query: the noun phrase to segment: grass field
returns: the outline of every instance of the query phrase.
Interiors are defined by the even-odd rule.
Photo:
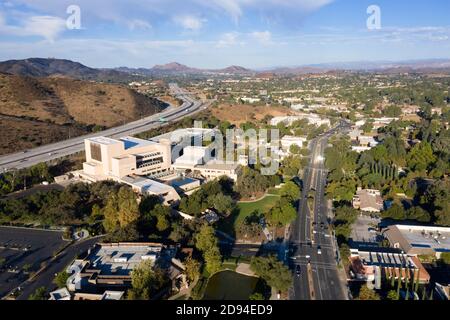
[[[236,220],[234,224],[238,224],[244,221],[245,218],[251,214],[256,211],[262,214],[270,210],[274,206],[276,202],[279,198],[279,196],[270,194],[259,200],[255,202],[250,202],[238,203],[239,215]]]
[[[219,227],[220,230],[229,234],[232,236],[235,236],[237,226],[244,221],[246,217],[250,215],[256,211],[263,214],[272,208],[275,204],[279,197],[278,195],[268,194],[263,198],[257,201],[253,202],[242,202],[238,203],[237,208],[227,219],[221,220]]]

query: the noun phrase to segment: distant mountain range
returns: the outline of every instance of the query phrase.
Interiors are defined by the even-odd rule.
[[[153,67],[148,69],[144,68],[132,68],[122,67],[114,69],[121,72],[127,72],[132,74],[149,76],[156,75],[164,75],[187,74],[221,74],[244,75],[249,75],[254,74],[257,72],[245,68],[240,66],[230,66],[226,68],[222,69],[204,69],[194,68],[181,64],[177,62],[172,62],[167,64],[161,65],[156,65]]]
[[[199,75],[240,75],[244,76],[263,75],[289,75],[318,74],[337,71],[358,71],[392,73],[417,72],[450,71],[450,59],[438,59],[403,61],[398,62],[386,61],[370,61],[348,62],[329,63],[287,67],[278,67],[255,70],[248,69],[240,66],[231,66],[221,69],[203,69],[190,67],[176,62],[155,66],[151,68],[133,68],[123,67],[108,69],[99,69],[88,67],[80,63],[68,60],[49,58],[31,58],[22,60],[12,60],[0,62],[0,72],[15,75],[39,77],[68,77],[77,79],[110,82],[129,82],[143,77],[154,76]]]
[[[111,69],[97,69],[88,67],[80,63],[69,60],[49,58],[28,58],[30,59],[18,60],[11,60],[0,62],[0,72],[14,75],[40,77],[67,77],[84,80],[93,80],[107,82],[124,82],[133,80],[133,78],[130,74]]]

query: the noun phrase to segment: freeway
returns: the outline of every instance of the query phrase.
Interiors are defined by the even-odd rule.
[[[116,127],[112,128],[96,133],[82,136],[43,146],[17,153],[7,155],[0,157],[0,173],[16,169],[26,168],[42,162],[46,162],[74,154],[84,150],[84,139],[100,136],[105,136],[113,138],[118,138],[143,132],[162,126],[171,121],[175,121],[187,116],[194,114],[208,107],[208,102],[199,101],[192,98],[190,94],[179,88],[177,84],[171,83],[170,88],[173,95],[183,100],[183,104],[179,107],[170,107],[160,113]]]
[[[328,144],[328,139],[333,135],[347,128],[346,122],[341,121],[337,127],[311,141],[311,156],[309,166],[304,169],[303,180],[303,187],[298,212],[298,216],[293,225],[290,239],[291,253],[291,267],[300,268],[300,274],[295,275],[294,284],[290,291],[290,300],[346,300],[346,293],[338,272],[336,260],[336,248],[333,237],[328,226],[331,220],[329,216],[329,210],[325,196],[325,190],[327,174],[324,163],[324,152]]]

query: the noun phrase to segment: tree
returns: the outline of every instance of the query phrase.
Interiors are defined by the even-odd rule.
[[[200,263],[196,260],[191,257],[189,257],[184,261],[185,269],[186,267],[185,272],[187,277],[190,282],[194,281],[195,279],[199,277],[200,273]]]
[[[128,225],[137,221],[139,217],[139,209],[138,204],[136,198],[136,194],[128,187],[123,186],[119,189],[118,196],[118,203],[119,209],[118,220],[120,227],[124,228]]]
[[[171,210],[170,207],[167,207],[160,204],[157,204],[153,210],[152,209],[151,215],[155,216],[157,220],[156,225],[157,230],[161,232],[163,232],[170,228],[170,222],[168,218]]]
[[[92,207],[90,216],[89,217],[89,221],[92,225],[93,224],[98,221],[102,221],[100,220],[104,219],[104,215],[99,205],[98,204],[94,204]]]
[[[445,264],[450,265],[450,252],[442,252],[440,258]]]
[[[167,278],[162,270],[153,268],[153,262],[150,260],[143,260],[131,273],[131,282],[132,288],[128,292],[128,299],[133,300],[148,300],[164,286],[167,282]]]
[[[206,270],[211,274],[217,272],[220,268],[222,258],[219,249],[217,245],[217,240],[214,229],[210,226],[204,223],[195,237],[195,245],[198,250],[202,251],[203,255],[206,265]]]
[[[375,290],[370,289],[365,285],[363,285],[360,290],[357,300],[380,300],[380,298],[379,294],[374,291]]]
[[[104,227],[107,232],[111,232],[119,228],[124,228],[131,224],[133,224],[138,221],[139,215],[139,208],[137,202],[137,196],[130,188],[126,186],[122,186],[119,190],[117,194],[111,194],[108,199],[108,200],[104,209],[104,214],[105,218],[103,222]]]
[[[249,296],[249,300],[265,300],[263,295],[261,293],[257,292],[254,293]]]
[[[382,218],[390,218],[396,220],[402,220],[406,219],[406,212],[401,204],[394,203],[388,210],[382,212],[382,215],[381,213]]]
[[[407,218],[412,220],[416,220],[420,222],[430,222],[431,218],[431,216],[429,212],[425,210],[420,207],[416,206],[413,207],[407,210],[406,214]]]
[[[408,167],[413,171],[419,171],[419,172],[427,170],[436,160],[436,157],[434,156],[432,148],[430,144],[426,142],[421,142],[413,147],[408,154],[406,159]]]
[[[292,181],[288,181],[281,187],[280,191],[280,195],[283,197],[287,198],[289,201],[293,202],[299,199],[300,195],[300,189],[296,183]]]
[[[283,175],[290,177],[294,177],[299,175],[299,171],[302,167],[301,157],[297,154],[293,154],[283,159],[281,168],[280,169]]]
[[[200,229],[198,233],[195,236],[195,245],[197,249],[203,252],[204,252],[211,248],[212,247],[217,246],[217,237],[216,239],[214,228],[210,226],[207,224],[203,224]]]
[[[47,289],[44,287],[40,287],[36,289],[34,293],[31,294],[28,298],[28,300],[47,300]]]
[[[206,264],[206,270],[209,274],[213,274],[219,271],[221,266],[221,259],[222,259],[219,248],[216,246],[210,248],[206,251],[203,254],[204,259]]]
[[[395,290],[390,290],[387,295],[387,299],[390,300],[398,300],[397,293]]]
[[[292,154],[298,155],[301,154],[301,148],[300,146],[296,144],[292,144],[289,148],[289,152]]]
[[[287,291],[290,287],[293,281],[291,271],[280,261],[274,255],[267,257],[252,257],[250,267],[252,271],[266,281],[268,285],[278,290],[283,291]]]
[[[66,287],[66,284],[69,277],[69,275],[67,272],[63,271],[59,273],[55,276],[55,277],[53,281],[58,287],[58,288],[62,288]]]
[[[112,194],[108,199],[106,205],[104,209],[104,218],[103,225],[105,229],[107,232],[111,232],[115,230],[119,225],[117,214],[119,210],[119,205],[118,201],[117,196],[116,194]]]
[[[234,207],[234,205],[233,201],[231,197],[223,194],[222,193],[218,193],[218,194],[208,197],[208,201],[209,207],[216,209],[219,213],[227,215],[231,213]]]
[[[284,226],[290,223],[295,220],[297,216],[297,212],[290,202],[286,199],[282,198],[276,203],[276,205],[269,210],[266,214],[266,219],[269,224],[274,227],[279,227]]]

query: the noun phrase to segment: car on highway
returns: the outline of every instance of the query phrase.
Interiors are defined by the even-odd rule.
[[[296,268],[296,275],[298,278],[301,274],[301,269],[300,265],[297,265]]]
[[[317,248],[317,252],[320,256],[322,253],[321,246],[318,246]]]

